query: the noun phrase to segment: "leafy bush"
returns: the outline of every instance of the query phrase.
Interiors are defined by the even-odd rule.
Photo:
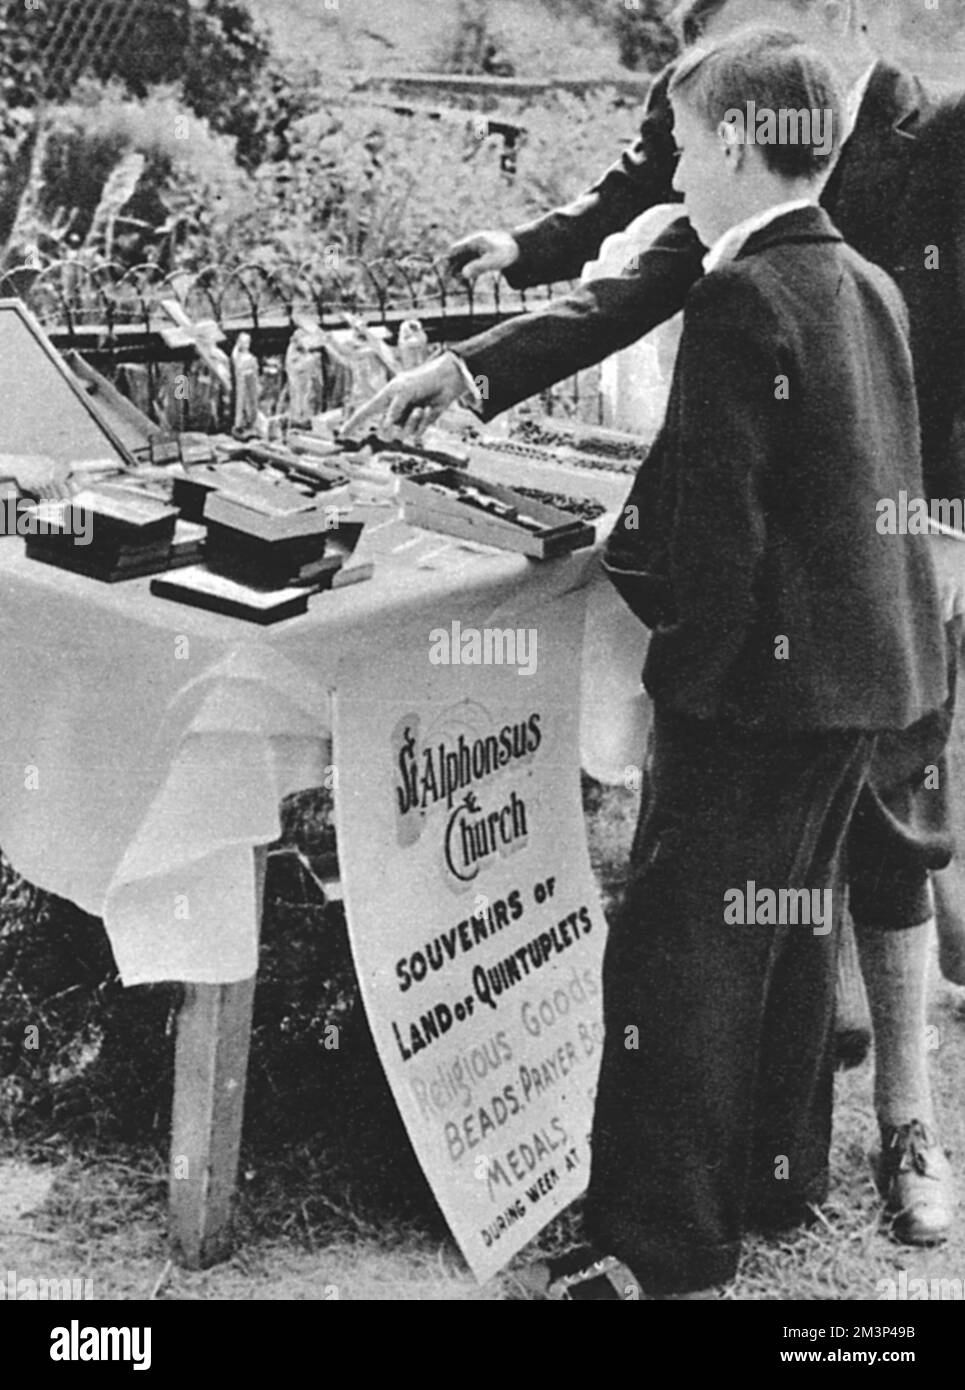
[[[113,43],[111,26],[105,22],[90,53],[89,73],[102,82],[117,80],[133,95],[144,97],[155,86],[181,82],[190,107],[219,129],[232,132],[270,58],[267,36],[255,23],[245,0],[152,0],[151,5],[137,5],[128,26]],[[72,84],[82,75],[73,61],[76,46],[64,45],[63,32],[73,39],[73,30],[61,31],[62,6],[41,4],[27,7],[22,0],[8,0],[2,7],[3,71],[12,75],[14,106],[37,106],[40,97],[62,101],[70,97]],[[91,24],[101,18],[89,7]]]
[[[4,13],[0,14],[0,247],[4,243],[13,225],[23,188],[29,176],[29,172],[34,122],[31,110],[41,86],[41,71],[35,53],[27,37],[22,33],[17,21],[23,13],[22,9],[11,19]]]
[[[143,100],[130,99],[116,84],[106,88],[90,81],[79,88],[73,103],[48,111],[32,186],[25,191],[14,240],[8,248],[7,260],[16,262],[26,246],[37,246],[42,256],[56,260],[72,245],[97,257],[109,250],[113,259],[132,264],[152,256],[170,261],[182,218],[215,237],[215,222],[229,223],[245,202],[247,179],[234,160],[234,141],[213,133],[206,123],[189,113],[171,89],[159,89]],[[144,156],[120,191],[113,176],[132,155]]]
[[[612,23],[617,37],[621,64],[632,70],[645,69],[651,72],[658,71],[676,56],[678,45],[676,37],[666,20],[668,7],[663,0],[633,0],[632,4],[614,6]]]
[[[457,12],[449,32],[444,39],[435,66],[440,71],[462,74],[485,74],[498,75],[494,70],[504,64],[502,75],[513,75],[514,65],[501,56],[506,41],[504,36],[494,24],[488,0],[459,0]]]
[[[234,225],[237,253],[272,265],[280,253],[300,264],[337,245],[345,257],[377,258],[409,251],[435,257],[458,235],[482,225],[513,225],[577,194],[634,134],[635,114],[604,93],[583,99],[563,93],[543,103],[502,113],[527,127],[512,179],[502,168],[502,138],[481,136],[478,118],[467,110],[464,121],[440,121],[362,106],[332,107],[305,119],[293,129],[290,159],[260,168],[255,177],[256,196],[249,214]]]
[[[442,27],[442,35],[429,64],[434,70],[473,74],[512,75],[525,79],[600,76],[619,72],[610,4],[575,5],[559,0],[460,0],[458,11]]]

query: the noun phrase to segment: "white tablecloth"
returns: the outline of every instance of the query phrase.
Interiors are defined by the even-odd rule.
[[[615,661],[624,669],[618,702],[638,679],[640,641],[626,643],[627,615],[601,576],[595,550],[541,565],[503,552],[480,553],[375,513],[362,543],[376,554],[377,576],[365,584],[312,598],[309,614],[266,629],[153,597],[147,579],[107,585],[26,560],[20,540],[0,539],[0,628],[4,640],[0,678],[0,846],[22,876],[103,918],[122,978],[128,984],[174,979],[204,983],[232,982],[253,975],[258,959],[252,848],[279,837],[279,800],[293,790],[321,784],[329,753],[329,702],[345,658],[363,646],[391,682],[392,653],[400,644],[429,643],[428,632],[457,620],[469,627],[533,627],[538,612],[544,641],[552,631],[552,605],[586,584],[601,585],[592,618],[600,663],[600,633],[613,621]],[[604,699],[592,678],[585,688],[597,733],[609,725]],[[580,654],[574,652],[574,679],[578,678]]]

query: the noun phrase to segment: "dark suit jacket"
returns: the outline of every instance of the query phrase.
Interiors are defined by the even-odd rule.
[[[879,534],[877,502],[904,490],[921,495],[920,442],[905,306],[891,279],[848,247],[822,208],[789,212],[751,237],[735,260],[706,277],[690,292],[665,425],[638,477],[607,550],[606,566],[627,602],[653,630],[643,680],[656,702],[697,718],[772,729],[903,729],[942,704],[946,696],[944,632],[927,537]]]
[[[927,491],[934,497],[965,496],[965,97],[954,98],[927,91],[918,80],[881,61],[874,70],[855,131],[821,200],[848,242],[895,278],[908,302],[923,434],[923,460]],[[675,224],[622,277],[601,280],[548,306],[458,345],[474,376],[488,379],[487,418],[633,342],[683,307],[689,287],[702,275],[703,249],[685,219]],[[653,85],[638,144],[577,202],[517,231],[522,256],[508,276],[517,286],[576,276],[606,235],[621,229],[649,206],[678,199],[671,186],[675,162],[666,72]]]

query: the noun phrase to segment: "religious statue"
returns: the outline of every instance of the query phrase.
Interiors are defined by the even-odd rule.
[[[259,399],[259,367],[257,359],[251,351],[251,339],[249,333],[240,333],[231,356],[235,389],[234,433],[242,438],[258,433]]]
[[[292,425],[301,426],[309,425],[315,412],[318,380],[320,373],[320,366],[314,347],[314,335],[303,326],[294,331],[285,356],[285,367],[289,393],[289,420]]]

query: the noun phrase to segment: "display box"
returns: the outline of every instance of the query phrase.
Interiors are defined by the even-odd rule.
[[[4,407],[0,415],[0,454],[12,457],[45,455],[59,464],[110,463],[119,468],[134,466],[135,459],[121,432],[88,394],[89,383],[80,384],[33,316],[18,299],[0,299],[0,379],[4,384]]]
[[[535,559],[550,559],[593,545],[596,538],[594,527],[544,503],[524,497],[510,489],[457,469],[442,469],[431,474],[400,478],[399,489],[404,519],[414,526],[520,553]]]

